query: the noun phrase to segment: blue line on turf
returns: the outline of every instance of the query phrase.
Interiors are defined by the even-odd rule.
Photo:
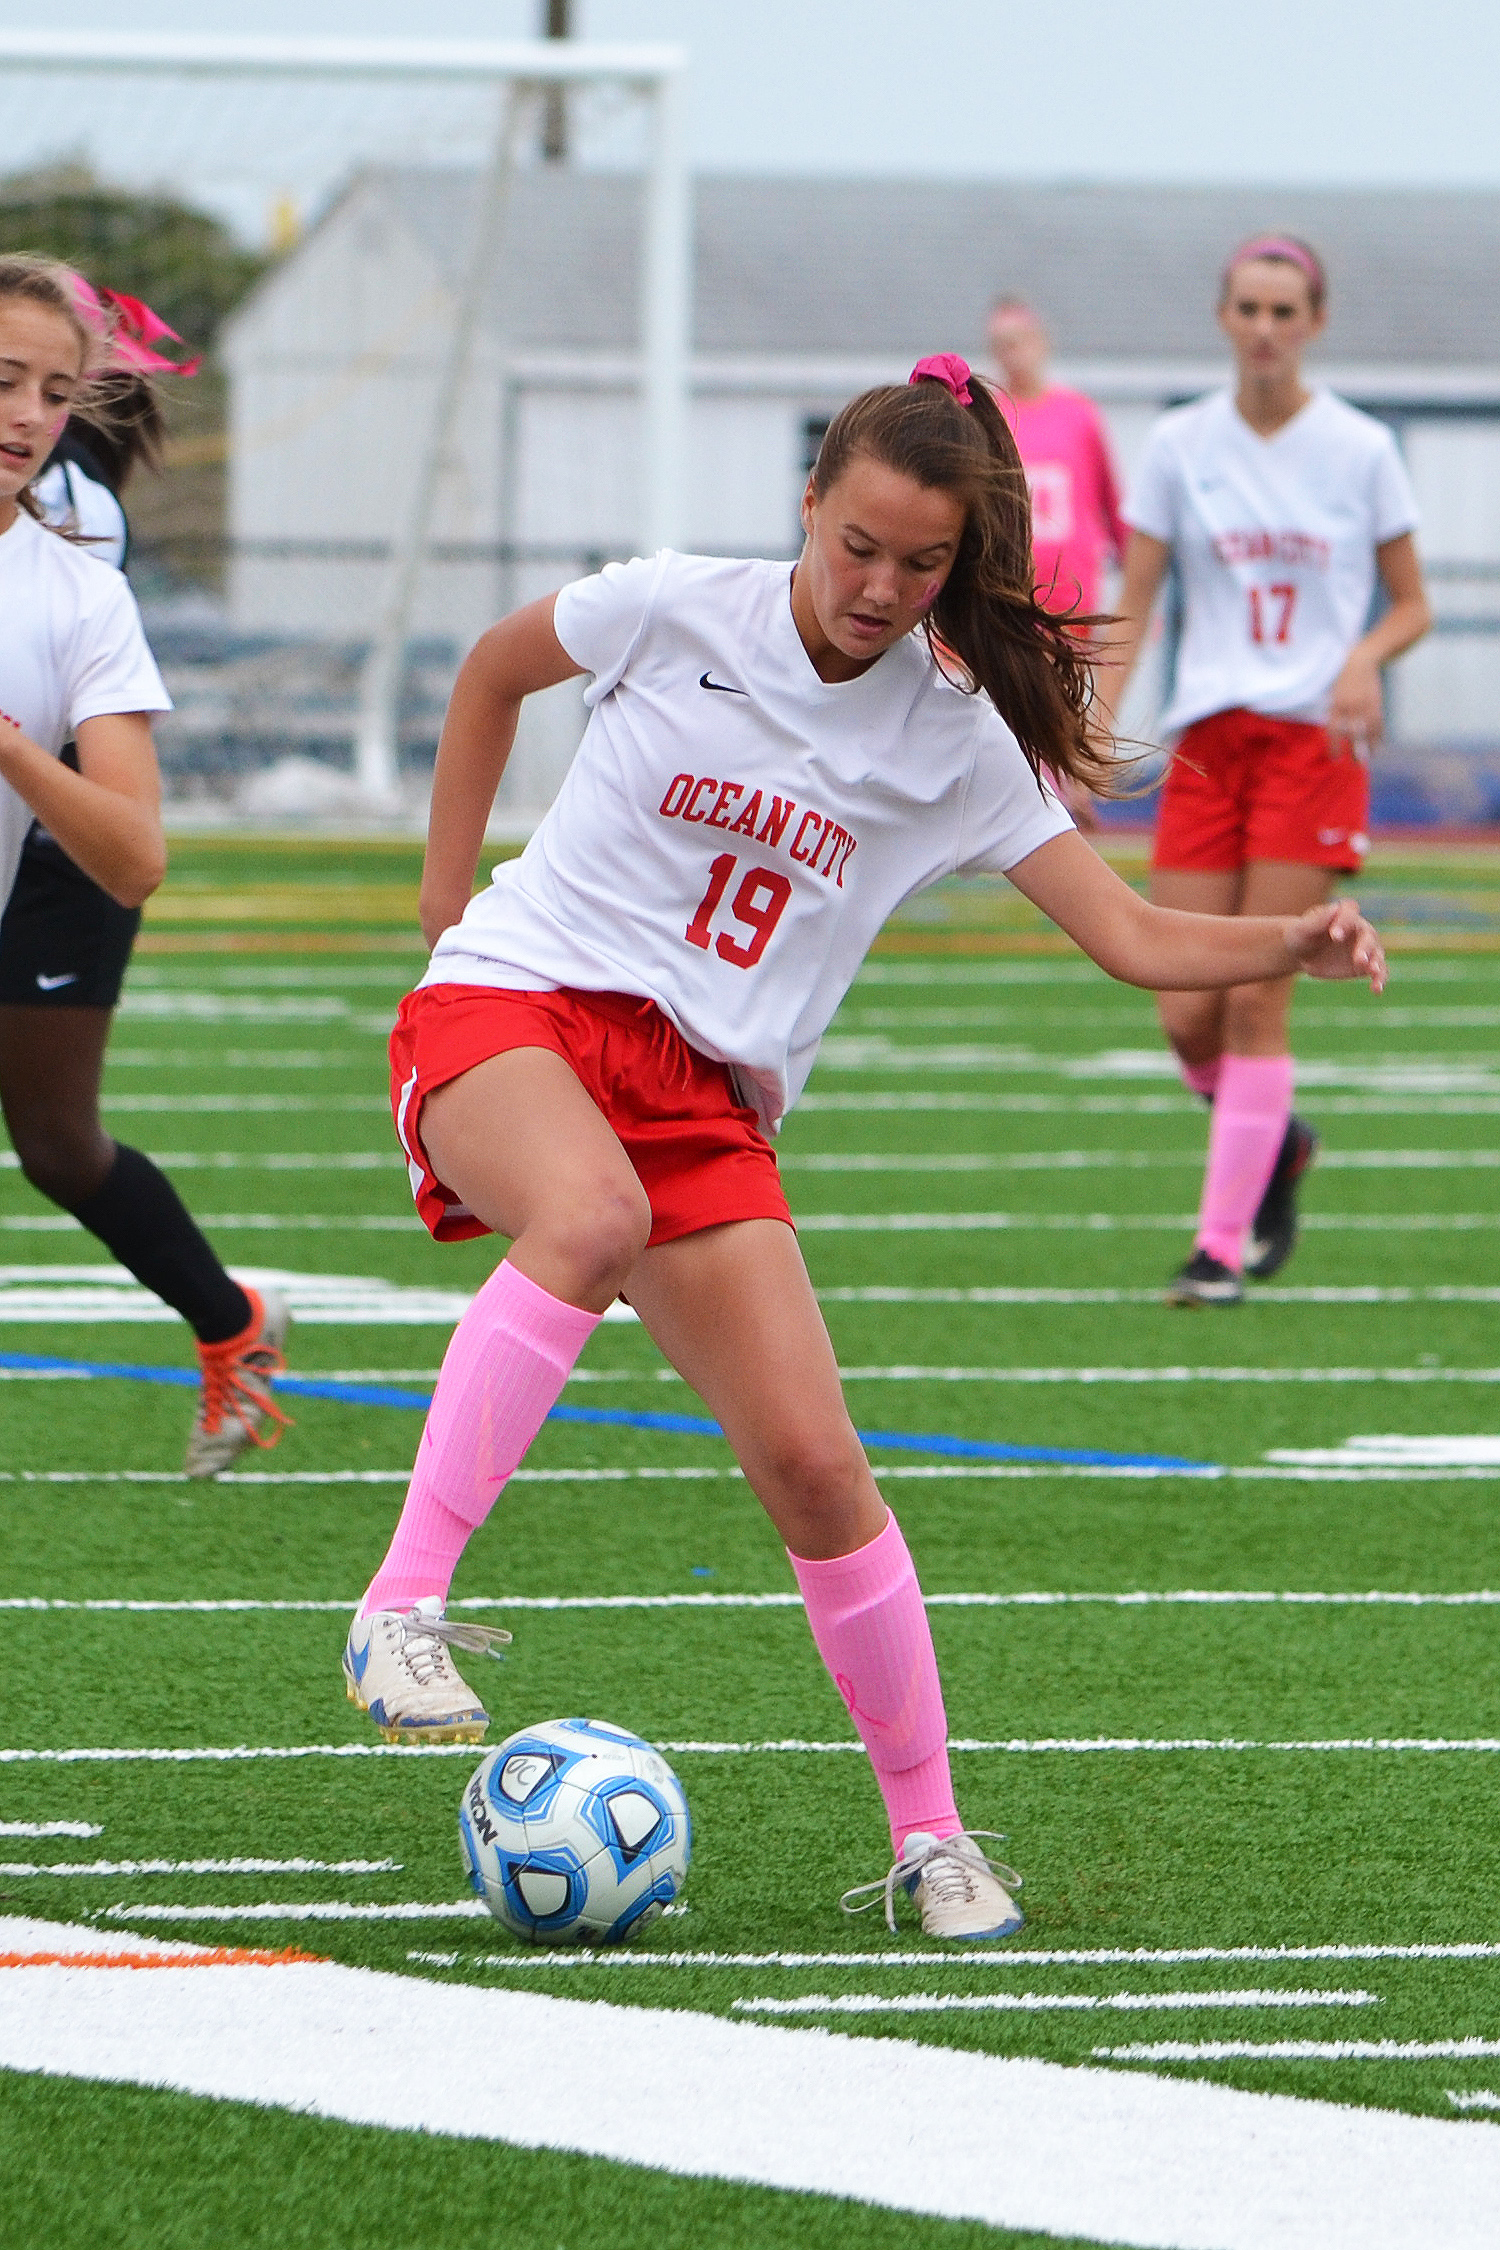
[[[857,1433],[864,1444],[899,1451],[927,1453],[960,1460],[1121,1467],[1203,1473],[1214,1465],[1181,1457],[1081,1449],[1009,1445],[942,1434],[862,1429]],[[200,1381],[196,1371],[165,1366],[74,1360],[29,1354],[0,1354],[0,1369],[85,1378],[116,1378],[195,1389]],[[566,1424],[635,1429],[667,1434],[723,1437],[719,1425],[710,1419],[676,1414],[588,1408],[558,1405],[547,1419]],[[433,1394],[378,1385],[279,1375],[274,1389],[289,1396],[425,1411]]]

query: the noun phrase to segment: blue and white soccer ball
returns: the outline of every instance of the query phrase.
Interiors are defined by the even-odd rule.
[[[473,1887],[506,1929],[535,1944],[617,1944],[658,1916],[683,1886],[691,1854],[691,1821],[682,1787],[666,1762],[640,1737],[602,1721],[571,1717],[520,1731],[488,1753],[464,1789],[459,1816],[460,1845]]]

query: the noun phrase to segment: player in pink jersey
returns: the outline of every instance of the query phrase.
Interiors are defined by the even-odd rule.
[[[619,1294],[715,1416],[787,1548],[816,1644],[868,1752],[891,1828],[891,1872],[845,1901],[910,1894],[930,1935],[992,1940],[1020,1928],[1013,1874],[992,1862],[954,1805],[942,1691],[916,1571],[846,1412],[833,1350],[797,1245],[768,1137],[805,1082],[823,1033],[885,918],[911,892],[956,870],[1000,870],[1111,972],[1148,987],[1223,987],[1300,968],[1384,983],[1379,941],[1350,903],[1261,921],[1172,914],[1140,900],[1074,832],[1039,769],[1107,785],[1107,761],[1089,733],[1087,652],[1033,594],[1027,492],[1013,440],[989,391],[946,354],[847,405],[830,426],[803,499],[804,551],[797,565],[662,555],[609,568],[507,618],[482,638],[460,672],[439,751],[421,909],[433,963],[392,1034],[393,1104],[420,1211],[436,1235],[503,1233],[512,1246],[453,1334],[396,1534],[347,1636],[346,1690],[392,1741],[480,1740],[489,1720],[448,1653],[484,1637],[442,1615],[455,1563],[534,1439],[594,1326]],[[486,820],[526,695],[589,672],[590,723],[559,797],[523,853],[470,898]]]
[[[1131,525],[1112,671],[1100,671],[1106,701],[1117,702],[1169,564],[1177,573],[1183,615],[1174,686],[1163,725],[1180,733],[1164,789],[1153,858],[1152,897],[1165,906],[1227,916],[1303,911],[1328,897],[1337,871],[1357,871],[1368,846],[1368,755],[1382,732],[1382,668],[1424,634],[1430,618],[1412,534],[1417,510],[1390,429],[1302,378],[1301,356],[1326,326],[1324,271],[1314,252],[1291,237],[1259,236],[1241,245],[1225,266],[1218,317],[1237,359],[1237,383],[1162,416],[1150,438],[1125,511]],[[1265,1279],[1282,1267],[1296,1243],[1296,1185],[1318,1148],[1313,1129],[1292,1115],[1291,978],[1221,994],[1163,993],[1159,1012],[1186,1083],[1213,1104],[1208,1159],[1196,1241],[1166,1300],[1179,1306],[1230,1305],[1242,1298],[1242,1273]],[[1386,597],[1384,615],[1370,624],[1377,585]]]
[[[1050,382],[1048,372],[1049,340],[1041,320],[1025,301],[1007,297],[995,303],[986,334],[1000,376],[1000,406],[1013,432],[1031,491],[1034,557],[1039,596],[1050,610],[1093,614],[1101,608],[1104,564],[1123,555],[1128,531],[1120,512],[1120,487],[1108,434],[1096,404],[1084,395]]]

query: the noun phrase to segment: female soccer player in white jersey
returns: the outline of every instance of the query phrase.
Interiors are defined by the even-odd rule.
[[[1164,788],[1153,856],[1152,899],[1168,907],[1219,915],[1297,914],[1329,896],[1336,872],[1358,870],[1368,845],[1368,756],[1382,732],[1382,667],[1421,637],[1430,620],[1412,535],[1417,519],[1409,484],[1389,429],[1301,376],[1301,355],[1326,325],[1324,268],[1303,242],[1267,235],[1246,241],[1228,260],[1218,313],[1237,360],[1237,384],[1163,416],[1154,429],[1124,513],[1130,526],[1112,674],[1101,669],[1100,690],[1117,703],[1167,568],[1175,564],[1183,610],[1174,691],[1163,723],[1180,734]],[[1168,991],[1158,1005],[1186,1084],[1213,1104],[1208,1159],[1196,1241],[1166,1300],[1179,1306],[1238,1303],[1243,1272],[1266,1279],[1286,1261],[1296,1240],[1296,1185],[1318,1147],[1312,1128],[1292,1115],[1293,1067],[1287,1044],[1293,979],[1281,977],[1224,993]],[[1369,624],[1378,579],[1388,601],[1383,616]]]
[[[146,1156],[106,1135],[98,1110],[104,1051],[144,899],[159,880],[164,858],[149,713],[170,707],[123,577],[124,521],[116,490],[137,460],[152,458],[161,423],[147,370],[166,365],[148,346],[163,325],[133,300],[107,300],[69,269],[40,258],[0,257],[0,964],[0,1108],[27,1179],[91,1230],[134,1275],[183,1314],[197,1335],[203,1387],[187,1454],[188,1473],[209,1475],[282,1421],[268,1388],[286,1326],[284,1307],[254,1298],[226,1273],[166,1178]]]
[[[511,615],[482,638],[459,674],[439,752],[421,911],[434,958],[392,1035],[393,1102],[419,1210],[438,1239],[497,1231],[513,1244],[451,1340],[396,1535],[348,1633],[347,1690],[392,1741],[480,1740],[488,1719],[448,1654],[475,1634],[441,1615],[456,1561],[535,1436],[595,1324],[619,1293],[714,1413],[788,1549],[816,1643],[866,1747],[888,1812],[896,1864],[874,1891],[911,1893],[931,1934],[997,1938],[1020,1926],[1012,1876],[989,1863],[953,1803],[943,1699],[917,1575],[846,1413],[833,1351],[796,1243],[768,1136],[803,1085],[825,1029],[881,925],[904,897],[953,871],[1000,870],[1111,972],[1146,986],[1223,988],[1289,971],[1384,980],[1379,942],[1349,901],[1295,917],[1230,920],[1170,913],[1138,899],[1075,832],[1036,772],[1041,763],[1098,782],[1105,763],[1087,736],[1087,651],[1034,597],[1027,486],[1004,418],[961,361],[943,354],[902,385],[860,395],[831,424],[802,502],[806,544],[798,566],[672,554],[615,566]],[[592,717],[561,794],[524,853],[469,900],[484,825],[526,695],[587,671]]]

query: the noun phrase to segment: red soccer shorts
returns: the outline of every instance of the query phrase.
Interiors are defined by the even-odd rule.
[[[455,984],[421,988],[403,999],[390,1040],[393,1109],[419,1215],[438,1241],[468,1239],[491,1231],[432,1170],[420,1140],[421,1107],[427,1095],[491,1057],[519,1048],[543,1048],[561,1056],[614,1130],[646,1193],[652,1213],[651,1247],[724,1223],[764,1217],[792,1224],[775,1157],[752,1111],[737,1101],[728,1067],[708,1060],[686,1042],[652,1001],[629,995],[572,991],[524,992]]]
[[[1275,861],[1357,872],[1367,851],[1370,795],[1367,767],[1351,751],[1333,752],[1327,728],[1232,708],[1195,723],[1183,732],[1167,774],[1155,836],[1153,867],[1168,871],[1235,871],[1254,861]]]

